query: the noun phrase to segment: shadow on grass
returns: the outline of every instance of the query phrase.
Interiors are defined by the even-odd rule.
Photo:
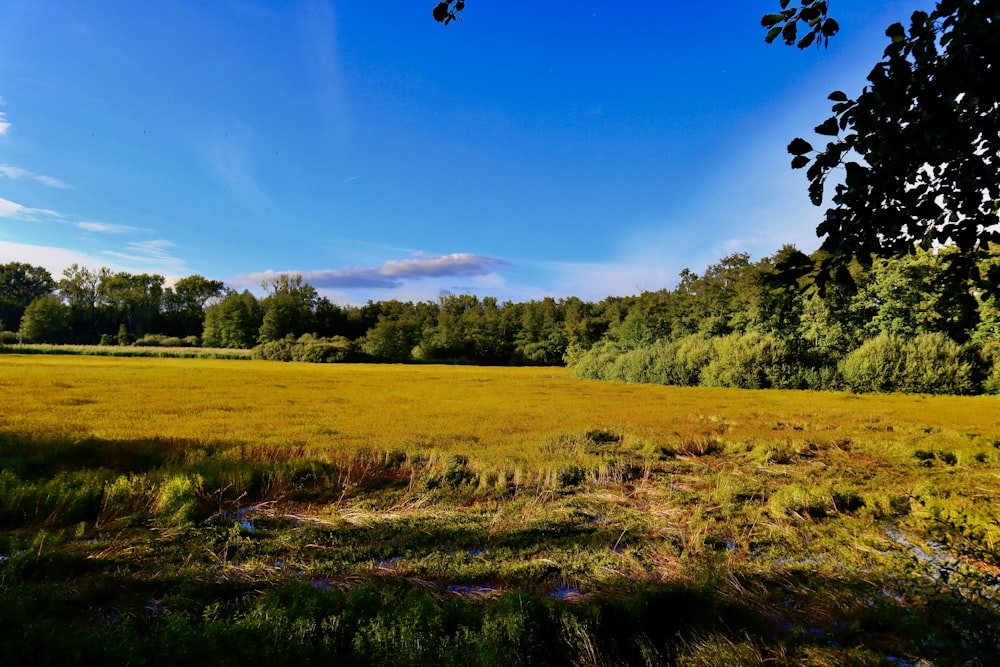
[[[308,459],[295,449],[275,451],[185,442],[48,439],[1,433],[0,442],[0,620],[0,652],[6,664],[327,664],[350,665],[885,664],[1000,665],[1000,606],[993,594],[913,570],[891,574],[775,563],[771,568],[731,568],[726,550],[708,549],[685,562],[683,576],[673,583],[604,572],[625,532],[533,506],[532,522],[518,524],[514,510],[502,529],[490,529],[488,516],[467,510],[477,484],[446,460],[438,467],[396,454],[367,455],[341,464]],[[382,507],[419,474],[435,476],[436,506],[403,514],[360,512],[358,522],[301,523],[288,514],[227,511],[276,496],[293,509],[299,498],[316,505],[353,494]],[[633,554],[662,547],[663,536],[628,536]],[[457,567],[467,560],[486,563],[479,569]],[[492,503],[523,502],[499,494]],[[580,554],[580,565],[562,561]]]

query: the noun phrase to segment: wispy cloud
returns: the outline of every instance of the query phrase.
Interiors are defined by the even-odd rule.
[[[44,175],[38,174],[22,168],[11,165],[0,164],[0,175],[12,179],[30,179],[51,187],[63,189],[69,189],[71,186],[57,179]],[[0,113],[0,120],[2,120],[2,113]]]
[[[37,221],[40,217],[59,218],[63,218],[57,212],[45,209],[27,207],[12,201],[0,197],[0,218],[4,218],[29,221]]]
[[[183,271],[185,264],[184,260],[174,255],[171,249],[177,247],[173,242],[161,239],[159,240],[128,242],[123,251],[104,251],[104,255],[116,258],[120,261],[150,270]]]
[[[300,273],[306,282],[318,288],[337,289],[372,288],[386,289],[400,287],[406,280],[418,280],[430,278],[480,276],[488,275],[511,264],[506,260],[465,253],[456,253],[442,256],[429,256],[403,260],[391,260],[379,267],[351,267],[339,269],[310,271],[292,271],[283,273]],[[275,270],[238,276],[237,281],[241,284],[258,284],[263,280],[278,274]]]
[[[136,227],[125,225],[121,225],[92,221],[74,222],[74,226],[84,231],[88,232],[106,234],[123,234],[137,232],[142,230]]]

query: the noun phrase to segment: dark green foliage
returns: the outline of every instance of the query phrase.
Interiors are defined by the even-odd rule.
[[[28,306],[38,298],[52,293],[55,288],[55,284],[50,273],[45,268],[18,262],[0,263],[0,320],[5,328],[14,331],[18,330],[22,316]]]
[[[896,391],[912,393],[968,394],[978,392],[981,362],[975,350],[967,346],[960,346],[942,334],[921,334],[912,339],[906,339],[890,334],[880,334],[849,354],[841,364],[844,381],[855,392],[887,392]]]
[[[219,303],[209,307],[205,314],[203,340],[204,345],[208,347],[235,348],[251,348],[256,342],[263,318],[263,312],[259,302],[248,290],[238,294],[233,292]]]
[[[62,343],[70,341],[71,333],[68,329],[68,320],[66,316],[66,308],[55,295],[46,295],[37,298],[28,305],[21,319],[21,325],[20,332],[24,341],[31,343]]]
[[[307,333],[296,341],[289,336],[284,339],[261,344],[253,348],[253,358],[258,359],[289,362],[296,361],[314,363],[329,363],[359,361],[364,359],[363,355],[358,351],[356,345],[342,336],[329,339],[321,338]]]
[[[870,72],[867,86],[855,100],[838,91],[831,95],[833,115],[816,128],[817,133],[831,137],[825,147],[814,152],[810,144],[798,138],[788,146],[795,168],[807,167],[810,199],[818,207],[826,198],[826,181],[830,174],[844,172],[817,232],[823,239],[824,258],[816,264],[816,280],[845,279],[842,269],[851,257],[867,263],[874,256],[899,256],[912,253],[915,247],[954,246],[958,251],[948,256],[946,279],[959,285],[981,278],[975,264],[1000,238],[997,228],[1000,199],[997,158],[1000,149],[1000,91],[995,41],[1000,0],[943,0],[930,12],[914,11],[908,29],[897,22],[885,31],[889,41],[881,61]],[[996,290],[997,280],[982,279],[980,285],[987,290]]]

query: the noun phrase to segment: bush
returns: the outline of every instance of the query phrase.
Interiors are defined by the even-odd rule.
[[[280,361],[289,362],[294,360],[296,343],[289,338],[263,343],[253,348],[252,353],[252,359]]]
[[[681,338],[674,342],[674,363],[671,369],[671,384],[683,386],[695,386],[700,384],[702,373],[715,356],[716,352],[711,340],[707,335],[699,333]]]
[[[882,334],[864,342],[859,348],[849,353],[841,363],[840,369],[846,383],[853,392],[889,392],[898,390],[905,363],[905,340],[889,334]]]
[[[977,379],[979,364],[973,347],[959,345],[943,334],[939,333],[920,334],[906,346],[906,357],[902,387],[902,391],[915,393],[957,394],[961,395],[974,393],[980,388]]]
[[[981,352],[982,359],[984,363],[984,379],[982,388],[984,392],[990,394],[1000,394],[1000,342],[990,342],[985,345]]]
[[[770,335],[749,332],[744,334],[735,333],[713,340],[715,356],[701,373],[703,385],[753,389],[768,388],[791,388],[797,386],[797,369],[784,342]]]
[[[592,379],[611,380],[611,368],[621,353],[620,348],[613,341],[601,340],[585,352],[576,356],[575,362],[572,366],[572,372],[574,376],[582,378]]]
[[[969,394],[979,390],[980,364],[972,347],[959,345],[942,333],[919,334],[911,341],[888,334],[882,334],[865,342],[861,347],[846,356],[840,367],[845,381],[851,390],[857,392],[897,392],[940,394]]]
[[[328,339],[307,334],[294,341],[290,336],[281,340],[264,343],[255,347],[252,354],[254,359],[282,361],[296,361],[312,363],[330,363],[350,361],[358,357],[357,346],[345,337],[339,336]]]
[[[146,347],[159,346],[163,345],[163,342],[167,337],[161,334],[146,334],[133,342],[133,346]]]

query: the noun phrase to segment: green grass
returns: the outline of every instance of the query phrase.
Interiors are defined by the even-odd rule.
[[[576,380],[563,370],[404,366],[326,366],[198,360],[4,356],[0,362],[0,624],[18,631],[0,634],[0,649],[13,663],[218,664],[332,662],[339,664],[811,664],[997,664],[1000,652],[1000,410],[995,400],[627,386]]]

